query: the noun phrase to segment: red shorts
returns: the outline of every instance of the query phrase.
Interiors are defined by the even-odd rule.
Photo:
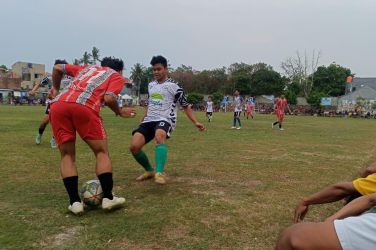
[[[276,111],[276,115],[278,119],[283,119],[285,114],[284,111],[280,110],[277,109]]]
[[[80,104],[58,101],[51,104],[50,114],[50,120],[56,142],[59,145],[65,143],[69,141],[75,141],[77,132],[83,140],[102,140],[106,139],[106,134],[101,117],[92,109]]]

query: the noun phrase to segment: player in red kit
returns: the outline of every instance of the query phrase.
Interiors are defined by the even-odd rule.
[[[73,213],[77,215],[84,212],[83,204],[78,193],[78,175],[75,163],[75,149],[76,131],[89,146],[93,152],[96,158],[96,174],[100,182],[103,192],[102,209],[109,210],[122,206],[125,202],[124,198],[113,196],[112,189],[113,189],[112,166],[109,156],[106,133],[100,115],[100,111],[102,104],[106,104],[116,115],[123,117],[133,117],[135,113],[134,109],[130,108],[119,109],[116,97],[120,92],[126,81],[122,75],[123,67],[123,60],[107,57],[101,61],[101,66],[82,66],[66,64],[58,64],[54,66],[52,75],[53,85],[50,91],[51,96],[56,98],[51,101],[50,119],[55,139],[58,145],[61,155],[61,161],[60,168],[65,188],[69,196],[70,202],[68,209]],[[71,84],[59,94],[60,85],[64,74],[74,77]]]
[[[277,121],[272,124],[272,128],[274,128],[275,125],[279,124],[279,128],[281,131],[285,129],[282,128],[282,124],[284,119],[285,111],[285,110],[287,107],[290,113],[291,113],[290,107],[289,106],[287,100],[284,95],[282,95],[276,99],[275,102],[275,112],[277,119]]]

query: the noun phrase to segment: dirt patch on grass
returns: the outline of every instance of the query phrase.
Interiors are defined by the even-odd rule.
[[[74,242],[78,237],[80,235],[80,231],[84,228],[79,226],[74,226],[76,227],[67,228],[63,228],[61,233],[56,234],[48,237],[40,242],[40,246],[44,248],[45,249],[55,249],[64,248],[70,245],[68,244]]]
[[[187,183],[194,185],[201,185],[212,184],[216,182],[214,179],[204,178],[185,177],[184,177],[177,177],[169,176],[170,182]]]

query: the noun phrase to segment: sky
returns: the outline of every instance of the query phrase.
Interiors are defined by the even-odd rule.
[[[85,51],[90,51],[93,46],[100,48],[100,55],[120,57],[124,60],[126,69],[125,75],[129,76],[131,67],[137,62],[148,66],[152,56],[161,54],[167,58],[172,67],[187,65],[197,70],[219,68],[236,62],[253,63],[262,62],[272,65],[274,69],[282,73],[281,62],[295,55],[297,51],[311,55],[313,51],[321,51],[320,65],[327,65],[333,62],[349,68],[359,77],[376,77],[376,34],[374,25],[376,24],[376,1],[372,0],[195,0],[101,0],[32,0],[0,0],[1,12],[0,64],[5,64],[8,68],[17,61],[23,61],[46,64],[46,70],[51,71],[54,59],[61,58],[72,62],[74,58],[80,58]]]

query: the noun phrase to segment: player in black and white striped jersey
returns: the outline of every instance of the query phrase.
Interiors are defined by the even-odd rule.
[[[46,106],[45,115],[38,129],[38,132],[35,139],[35,143],[38,145],[42,143],[41,142],[42,136],[46,127],[49,123],[49,112],[51,99],[49,95],[46,101]],[[48,87],[49,90],[52,86],[52,77],[47,75],[39,82],[41,83],[36,83],[32,90],[28,92],[30,96],[34,96],[36,91],[41,87]],[[61,86],[64,88],[68,87],[71,83],[72,79],[70,76],[64,76],[63,81],[62,79]],[[50,141],[51,146],[52,148],[56,148],[57,146],[54,137],[52,137]],[[66,62],[68,61],[56,59],[54,64],[69,64]]]

